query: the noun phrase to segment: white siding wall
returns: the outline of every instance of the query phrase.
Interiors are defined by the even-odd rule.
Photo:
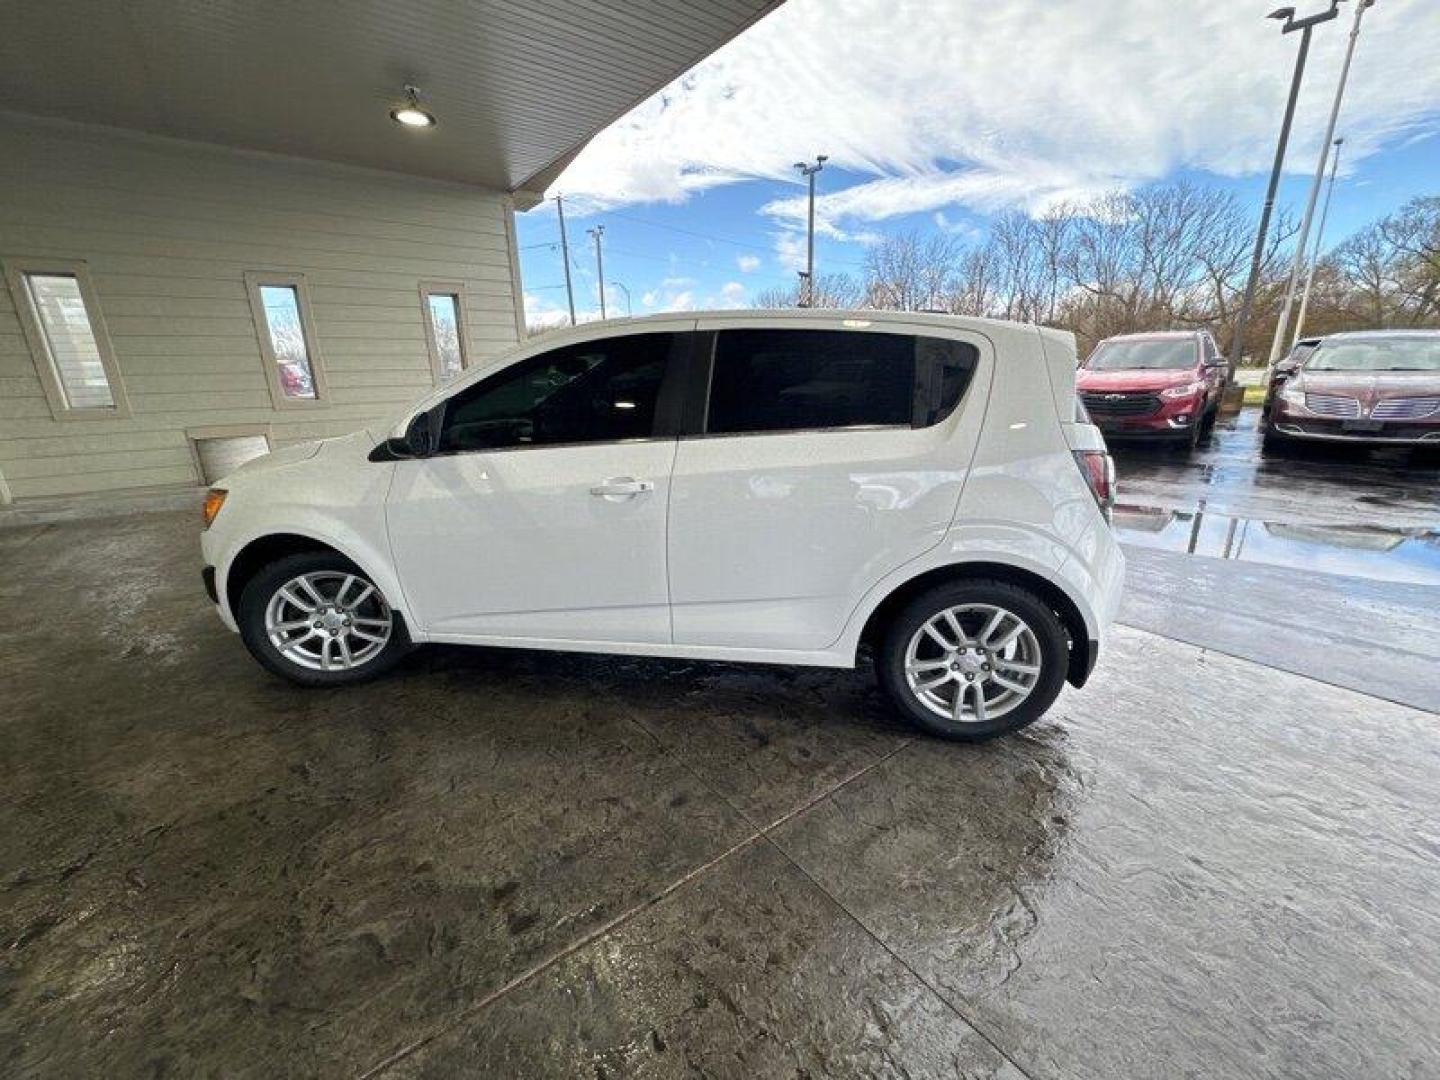
[[[187,427],[270,424],[274,445],[347,432],[391,413],[432,384],[418,283],[437,279],[465,285],[472,364],[483,363],[517,340],[516,278],[509,204],[505,194],[361,170],[0,115],[0,256],[87,261],[134,416],[124,419],[55,421],[50,411],[8,289],[0,285],[0,470],[15,499],[200,482],[185,434]],[[314,327],[330,397],[317,408],[273,408],[244,279],[248,270],[304,274],[309,286]],[[405,138],[406,132],[380,130],[376,137]]]

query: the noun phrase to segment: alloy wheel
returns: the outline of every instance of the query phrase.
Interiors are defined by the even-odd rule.
[[[314,671],[344,671],[360,667],[378,656],[389,643],[395,624],[390,607],[374,584],[357,574],[328,570],[303,573],[282,584],[271,597],[265,611],[265,633],[276,650],[290,662]]]
[[[905,678],[910,691],[925,708],[955,724],[987,724],[1020,707],[1041,680],[1042,654],[1036,633],[1019,615],[996,605],[975,603],[948,607],[925,620],[912,636],[905,651]]]

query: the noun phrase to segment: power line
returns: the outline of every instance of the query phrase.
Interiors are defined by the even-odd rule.
[[[759,245],[755,245],[662,223],[646,220],[627,214],[608,210],[607,216],[616,217],[651,227],[662,229],[697,238],[751,250],[769,253],[769,249]]]

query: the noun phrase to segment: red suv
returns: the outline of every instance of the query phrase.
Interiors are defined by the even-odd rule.
[[[1203,429],[1213,422],[1223,394],[1226,365],[1212,336],[1206,331],[1175,331],[1118,336],[1102,341],[1077,371],[1077,392],[1091,418],[1109,438],[1152,438],[1195,446]]]

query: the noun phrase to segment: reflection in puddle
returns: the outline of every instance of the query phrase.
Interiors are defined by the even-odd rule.
[[[1261,521],[1208,512],[1201,508],[1191,512],[1121,504],[1114,509],[1114,525],[1120,541],[1134,546],[1378,580],[1440,586],[1440,531],[1372,526],[1308,525]]]

